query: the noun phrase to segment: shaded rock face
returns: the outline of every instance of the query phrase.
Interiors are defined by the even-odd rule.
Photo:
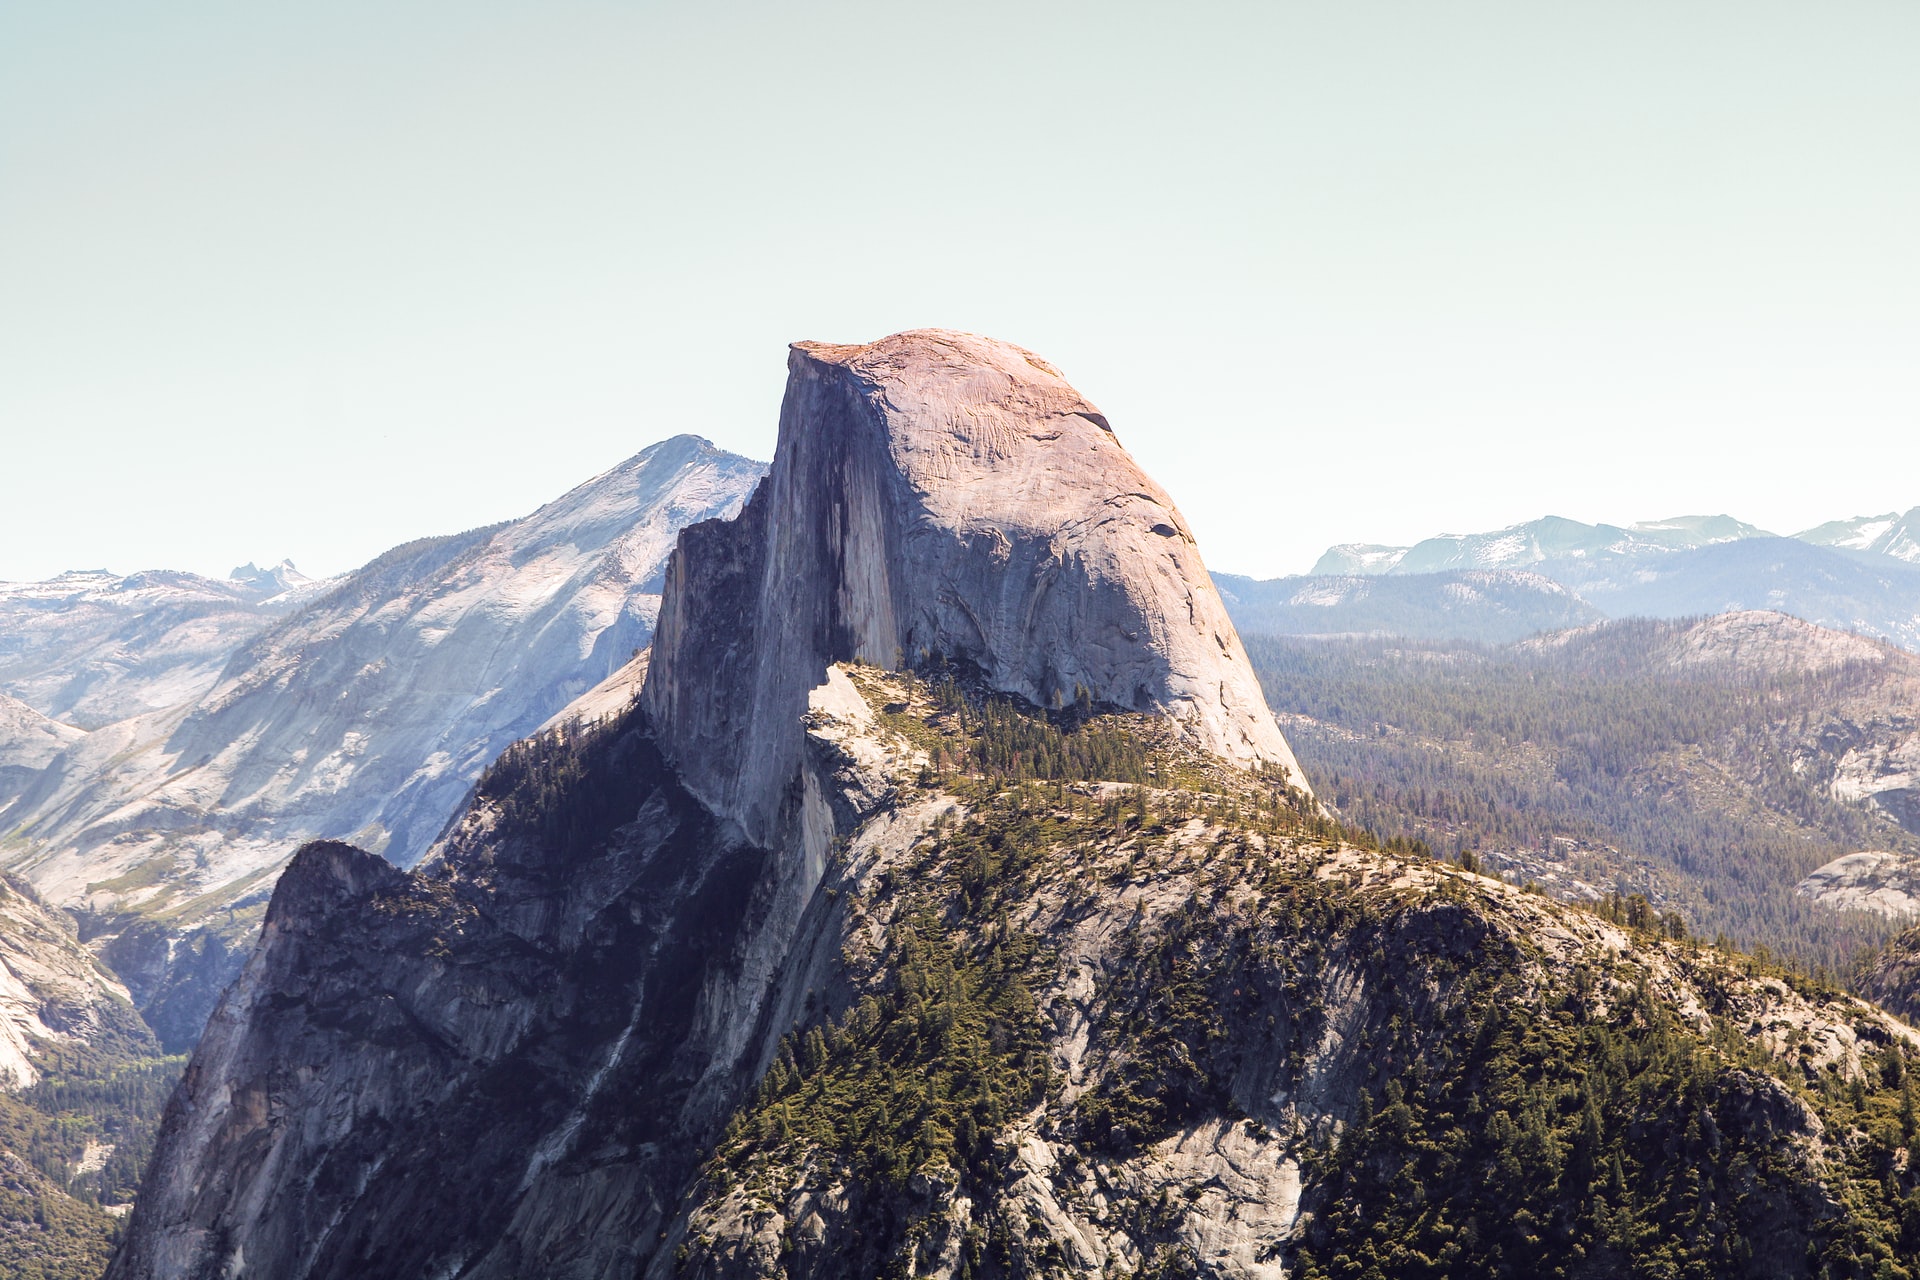
[[[776,461],[740,518],[688,528],[670,561],[644,702],[668,754],[693,793],[764,840],[792,775],[799,742],[794,726],[830,662],[851,659],[891,669],[940,657],[977,667],[991,686],[1040,707],[1060,707],[1084,694],[1100,705],[1168,715],[1203,749],[1246,766],[1273,765],[1304,791],[1308,787],[1274,721],[1186,524],[1166,493],[1136,467],[1102,414],[1041,358],[1013,345],[948,331],[923,329],[858,347],[801,342],[792,348]]]
[[[580,751],[551,736],[528,784],[537,791],[557,760],[578,771],[533,821],[486,793],[440,853],[416,873],[332,841],[304,847],[278,882],[257,949],[212,1018],[169,1113],[116,1276],[624,1276],[655,1252],[684,1183],[760,1060],[769,993],[791,982],[812,985],[803,908],[819,872],[731,836],[676,783],[633,716],[599,728]],[[571,835],[551,836],[542,816],[597,813]],[[770,978],[764,954],[789,958],[785,976]]]

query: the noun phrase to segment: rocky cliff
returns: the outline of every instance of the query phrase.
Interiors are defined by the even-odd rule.
[[[1131,461],[1105,417],[1040,357],[1012,345],[950,331],[924,329],[859,347],[800,342],[792,347],[778,449],[771,472],[739,519],[690,529],[668,567],[668,589],[644,702],[664,748],[690,790],[759,839],[767,839],[799,746],[793,728],[830,661],[855,660],[891,669],[941,659],[979,670],[988,686],[1047,709],[1076,702],[1167,715],[1204,750],[1248,766],[1267,764],[1304,791],[1308,787],[1270,714],[1186,524],[1168,496]]]
[[[1428,861],[1388,853],[1331,826],[1303,790],[1256,694],[1243,699],[1244,662],[1171,506],[1130,467],[1093,411],[1033,356],[979,339],[922,332],[859,348],[797,348],[775,468],[735,523],[689,528],[669,569],[656,650],[637,704],[569,718],[502,755],[432,856],[410,873],[338,842],[308,846],[278,882],[259,945],[217,1012],[176,1097],[113,1277],[938,1276],[1411,1274],[1411,1255],[1478,1274],[1491,1256],[1524,1274],[1579,1256],[1596,1276],[1639,1268],[1789,1276],[1907,1245],[1894,1201],[1910,1189],[1892,1099],[1913,1035],[1866,1005]]]

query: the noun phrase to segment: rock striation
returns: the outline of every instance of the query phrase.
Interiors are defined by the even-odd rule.
[[[1303,791],[1309,787],[1272,716],[1183,516],[1125,451],[1105,417],[1041,357],[1008,343],[946,330],[915,330],[863,345],[794,344],[773,468],[738,519],[688,528],[671,560],[644,703],[665,752],[691,791],[761,841],[769,838],[800,747],[795,725],[830,662],[852,660],[890,669],[943,659],[977,669],[990,686],[1047,709],[1090,698],[1095,704],[1166,715],[1201,748],[1247,767],[1269,765]]]

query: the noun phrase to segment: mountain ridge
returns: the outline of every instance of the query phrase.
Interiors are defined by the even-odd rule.
[[[1808,622],[1894,641],[1910,650],[1920,650],[1920,565],[1770,536],[1735,539],[1689,549],[1665,549],[1643,554],[1598,553],[1530,562],[1528,568],[1420,573],[1376,572],[1254,580],[1221,573],[1243,631],[1303,635],[1401,634],[1416,639],[1503,642],[1531,633],[1585,624],[1599,617],[1689,618],[1750,609],[1785,611]]]
[[[1476,534],[1443,534],[1408,545],[1351,543],[1331,545],[1308,572],[1309,577],[1429,573],[1457,569],[1505,569],[1561,559],[1578,559],[1596,555],[1629,556],[1697,548],[1735,541],[1779,536],[1725,514],[1669,517],[1626,525],[1588,524],[1554,515]],[[1920,506],[1908,511],[1831,521],[1790,535],[1794,540],[1871,557],[1882,556],[1908,564],[1920,564]]]
[[[1128,490],[1084,570],[1035,578],[1039,548],[975,537],[968,510],[920,503],[892,440],[1014,451],[994,483],[1044,487],[1051,448],[1098,447],[1108,425],[1059,393],[1011,396],[1053,370],[1017,347],[917,332],[794,357],[776,464],[736,521],[682,531],[640,700],[609,716],[571,717],[502,754],[429,857],[409,872],[339,842],[307,845],[277,886],[259,944],[216,1015],[168,1112],[148,1183],[108,1277],[506,1277],[1143,1274],[1245,1277],[1556,1271],[1855,1276],[1920,1244],[1901,1207],[1917,1176],[1893,1154],[1920,1135],[1903,1079],[1920,1034],[1864,1003],[1701,944],[1638,900],[1590,913],[1339,828],[1281,767],[1218,732],[1175,663],[1180,628],[1234,665],[1205,575],[1156,491]],[[1009,635],[894,576],[911,565],[1024,602],[1037,582],[1083,592]],[[1124,651],[1028,653],[1033,641],[1086,643],[1075,620],[1153,609]],[[868,352],[918,385],[845,377],[846,352]],[[1037,528],[1071,529],[1075,504],[1052,501],[1025,513]],[[1084,699],[1046,676],[1108,677]]]
[[[691,435],[656,444],[521,519],[395,547],[354,573],[303,587],[305,603],[245,635],[191,700],[97,727],[22,781],[4,815],[13,834],[8,865],[89,921],[89,937],[130,983],[172,1047],[187,1046],[243,955],[279,867],[305,838],[351,836],[404,862],[423,854],[492,757],[619,667],[650,640],[661,565],[680,525],[737,505],[762,468]]]

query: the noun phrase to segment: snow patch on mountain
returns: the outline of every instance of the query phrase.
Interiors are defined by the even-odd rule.
[[[1376,544],[1348,543],[1329,546],[1309,572],[1315,576],[1384,574],[1392,570],[1411,548]]]
[[[1406,548],[1374,544],[1346,544],[1330,548],[1315,565],[1314,572],[1383,575],[1515,568],[1557,559],[1681,550],[1764,535],[1764,531],[1726,515],[1673,517],[1625,526],[1589,525],[1553,515],[1498,530],[1472,534],[1442,534]]]

